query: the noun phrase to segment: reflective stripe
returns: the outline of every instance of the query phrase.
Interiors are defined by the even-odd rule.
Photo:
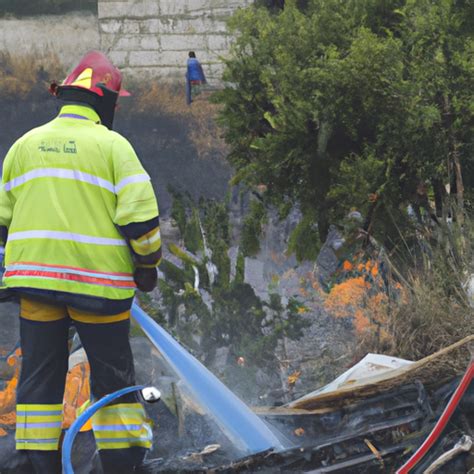
[[[36,439],[32,440],[24,439],[17,439],[16,442],[19,443],[36,443],[40,444],[45,443],[53,443],[57,442],[59,438],[51,438],[49,439]]]
[[[139,438],[101,438],[96,441],[101,444],[108,443],[120,443],[141,442],[149,442],[151,441],[149,437],[143,437]]]
[[[62,402],[59,404],[17,404],[17,410],[22,411],[27,411],[27,412],[44,410],[45,411],[49,411],[47,412],[62,410],[63,406]]]
[[[47,451],[57,451],[59,447],[59,440],[57,440],[57,441],[45,444],[38,443],[32,442],[34,441],[28,442],[17,442],[16,445],[16,450],[24,450]]]
[[[36,416],[36,417],[27,415],[29,416],[17,416],[16,419],[16,423],[28,423],[33,420],[33,423],[45,422],[57,422],[62,421],[62,415],[54,416],[45,415],[43,416]]]
[[[17,430],[18,428],[25,429],[46,428],[57,428],[62,426],[62,422],[61,421],[57,422],[33,422],[29,421],[27,422],[20,422],[16,424]]]
[[[17,274],[5,274],[5,278],[8,278],[8,282],[17,279],[37,279],[43,281],[55,281],[59,280],[94,285],[105,287],[112,288],[119,290],[132,290],[136,288],[136,285],[131,283],[108,283],[101,281],[87,281],[83,279],[73,278],[69,278],[65,279],[59,274],[37,274],[39,275],[23,274],[17,271]],[[18,286],[20,287],[23,285],[19,282]]]
[[[40,178],[52,178],[69,179],[86,183],[100,187],[109,191],[112,193],[117,194],[126,186],[130,184],[150,181],[150,177],[146,174],[140,174],[127,177],[123,179],[115,186],[112,182],[94,175],[77,170],[73,170],[60,168],[43,168],[30,171],[7,182],[4,186],[5,190],[9,191],[30,181]]]
[[[80,271],[84,271],[89,272],[90,270],[77,267],[68,266],[64,265],[52,265],[44,263],[40,263],[21,261],[19,262],[15,262],[10,265],[23,265],[32,266],[39,265],[44,267],[53,268],[68,269]],[[121,276],[130,277],[132,273],[118,272],[105,272],[97,270],[93,270],[92,272],[98,275],[107,276],[115,275],[116,276]]]
[[[69,113],[64,113],[59,115],[59,118],[71,118],[85,120],[91,120],[88,118],[77,114]]]
[[[146,182],[150,181],[150,177],[146,174],[137,174],[139,175],[130,176],[125,178],[121,181],[115,187],[115,193],[118,194],[123,188],[129,184],[142,182]]]
[[[38,278],[44,280],[60,280],[83,283],[87,284],[111,287],[119,289],[132,289],[136,287],[134,281],[117,281],[100,278],[94,278],[83,276],[58,272],[28,271],[30,270],[17,270],[15,271],[5,272],[4,277],[9,279],[16,278]]]
[[[133,281],[132,274],[120,274],[88,271],[84,269],[77,269],[73,267],[59,266],[44,264],[39,265],[22,263],[14,263],[6,267],[6,272],[12,272],[18,270],[28,270],[40,272],[58,272],[70,274],[86,276],[99,279],[106,277],[111,280]]]
[[[161,244],[161,236],[160,229],[161,228],[157,227],[143,236],[138,239],[131,239],[130,243],[134,251],[138,254],[142,256],[148,255],[155,252],[160,248]]]
[[[143,426],[142,424],[138,424],[132,425],[128,424],[130,425],[94,425],[94,431],[126,431],[140,430],[144,427]]]
[[[14,232],[7,237],[9,241],[32,239],[41,239],[39,238],[55,240],[72,241],[80,243],[100,245],[121,246],[127,246],[125,240],[121,239],[116,239],[101,237],[95,237],[81,234],[59,231],[37,230],[32,231],[28,231]]]
[[[139,447],[147,449],[152,449],[152,441],[135,441],[137,442],[129,441],[124,442],[106,443],[101,443],[96,441],[97,447],[99,451],[105,449],[109,450],[112,449],[128,449],[131,447]]]
[[[97,445],[99,449],[120,449],[135,446],[150,448],[152,444],[152,430],[146,418],[146,414],[142,405],[137,403],[130,404],[124,403],[105,407],[97,412],[92,419],[93,430]]]
[[[113,287],[119,289],[132,289],[136,287],[132,274],[122,273],[91,271],[84,269],[59,265],[37,264],[26,262],[19,262],[8,265],[4,274],[4,278],[33,278],[70,281],[102,286]]]
[[[16,449],[36,450],[57,450],[62,429],[62,404],[17,404],[16,429]]]
[[[44,168],[33,170],[13,179],[5,184],[5,190],[9,191],[14,188],[24,184],[29,181],[39,178],[51,177],[54,178],[70,179],[83,182],[101,187],[113,193],[115,192],[113,183],[105,179],[77,170],[73,170],[58,168]]]
[[[105,407],[100,410],[99,414],[114,414],[117,412],[121,413],[124,412],[128,414],[131,412],[134,412],[140,415],[144,415],[144,410],[140,403],[134,403],[132,404],[122,404],[110,406]]]

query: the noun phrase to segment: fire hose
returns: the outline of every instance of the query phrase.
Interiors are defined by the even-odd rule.
[[[218,425],[243,455],[248,455],[269,450],[283,450],[282,442],[266,424],[221,382],[135,303],[132,307],[132,316],[135,321],[173,370],[183,381],[194,398],[211,414]],[[156,401],[156,397],[152,400],[148,400],[144,390],[155,390],[159,393],[154,387],[136,386],[123,389],[104,397],[85,410],[76,420],[68,430],[64,439],[62,456],[63,470],[64,474],[73,474],[71,459],[72,446],[75,438],[81,428],[97,411],[117,398],[129,393],[141,391],[143,399],[147,401]]]
[[[396,474],[408,474],[423,458],[439,438],[444,430],[468,388],[474,377],[474,359],[472,359],[468,368],[464,374],[459,384],[450,399],[442,414],[436,423],[429,435],[418,449],[407,461],[402,467],[397,470]]]

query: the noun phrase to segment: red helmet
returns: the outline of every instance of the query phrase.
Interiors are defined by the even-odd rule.
[[[96,84],[103,84],[106,88],[119,94],[119,96],[130,96],[129,92],[121,88],[122,76],[120,72],[110,61],[104,54],[98,51],[90,51],[84,56],[76,67],[67,77],[61,85],[82,88],[86,89],[103,97],[103,90]]]
[[[103,53],[96,51],[91,51],[84,56],[77,67],[68,76],[61,85],[54,83],[50,85],[50,92],[60,100],[67,102],[85,103],[95,109],[104,125],[111,129],[113,125],[114,115],[118,96],[130,96],[129,92],[121,88],[122,77],[120,72]]]

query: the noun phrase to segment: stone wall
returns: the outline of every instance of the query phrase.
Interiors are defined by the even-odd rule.
[[[92,49],[99,49],[100,42],[97,16],[89,13],[74,13],[63,15],[48,15],[25,18],[6,17],[0,19],[0,51],[18,57],[34,55],[40,60],[45,58],[44,69],[48,70],[51,55],[55,55],[66,71],[73,67],[86,52]],[[62,77],[53,79],[62,80]]]
[[[206,75],[211,83],[219,83],[223,69],[220,57],[227,53],[232,39],[226,28],[226,19],[238,8],[248,6],[254,0],[99,0],[99,26],[102,50],[108,53],[117,66],[127,74],[136,77],[159,77],[165,79],[183,79],[188,51],[194,50],[203,65]]]

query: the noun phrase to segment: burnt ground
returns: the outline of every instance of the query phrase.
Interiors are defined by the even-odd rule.
[[[162,401],[147,406],[148,415],[153,421],[154,447],[150,455],[150,462],[138,472],[145,474],[172,473],[234,473],[238,472],[273,473],[315,473],[362,474],[393,473],[417,449],[433,428],[459,382],[459,377],[434,388],[427,388],[419,381],[398,386],[384,392],[333,410],[312,413],[301,410],[273,409],[259,410],[260,416],[280,433],[281,437],[289,441],[284,451],[260,453],[246,458],[236,451],[210,417],[185,398],[185,392],[180,391],[180,382],[159,364],[159,355],[138,335],[132,339],[139,382],[151,383],[162,389]],[[439,440],[420,465],[411,474],[421,474],[443,453],[452,448],[463,435],[474,435],[474,381],[471,385]],[[73,462],[76,474],[102,474],[95,447],[92,432],[80,434],[76,440],[73,456]],[[7,436],[0,438],[0,474],[30,474],[31,470],[24,456],[14,452],[14,433],[10,427]],[[474,456],[464,453],[437,470],[437,474],[465,474],[474,468]],[[177,386],[177,393],[167,391],[166,385]],[[205,449],[211,445],[219,445],[206,454]]]
[[[167,215],[170,208],[171,198],[167,188],[172,188],[190,194],[194,199],[207,198],[222,199],[225,195],[231,174],[229,167],[218,151],[211,153],[205,158],[200,158],[195,146],[189,137],[191,124],[186,122],[183,118],[172,117],[157,110],[156,113],[143,113],[134,111],[133,96],[121,103],[116,115],[114,128],[131,142],[144,166],[150,175],[158,198],[161,213]],[[2,162],[9,148],[15,140],[34,127],[41,125],[55,117],[61,104],[48,93],[43,86],[39,86],[30,92],[28,96],[22,99],[13,97],[0,97],[0,109],[2,113],[2,125],[0,129],[0,158]]]
[[[308,473],[366,474],[393,473],[421,443],[432,428],[443,407],[446,398],[453,391],[454,383],[441,388],[438,400],[431,399],[432,411],[429,415],[413,396],[421,387],[405,387],[401,392],[369,400],[351,414],[329,416],[321,415],[305,416],[303,422],[300,416],[286,416],[284,420],[275,421],[278,428],[289,437],[296,426],[305,430],[304,438],[300,439],[299,444],[282,452],[267,452],[244,458],[237,459],[223,447],[207,454],[200,454],[209,442],[216,441],[205,428],[206,420],[197,418],[193,420],[194,440],[201,439],[191,447],[190,439],[193,433],[186,431],[187,442],[175,434],[162,442],[162,436],[174,432],[176,423],[162,413],[161,429],[155,430],[156,448],[147,464],[138,471],[143,474],[174,473]],[[444,452],[452,448],[464,433],[472,431],[474,418],[474,384],[470,390],[439,441],[412,473],[421,474]],[[102,474],[91,432],[80,434],[76,441],[73,461],[76,474]],[[14,455],[13,432],[0,443],[0,474],[30,474],[31,470],[22,455]],[[474,465],[474,455],[465,452],[436,471],[437,474],[462,474],[470,472]],[[391,407],[390,398],[395,401]],[[367,446],[370,440],[372,450]],[[384,407],[386,414],[380,411]]]

